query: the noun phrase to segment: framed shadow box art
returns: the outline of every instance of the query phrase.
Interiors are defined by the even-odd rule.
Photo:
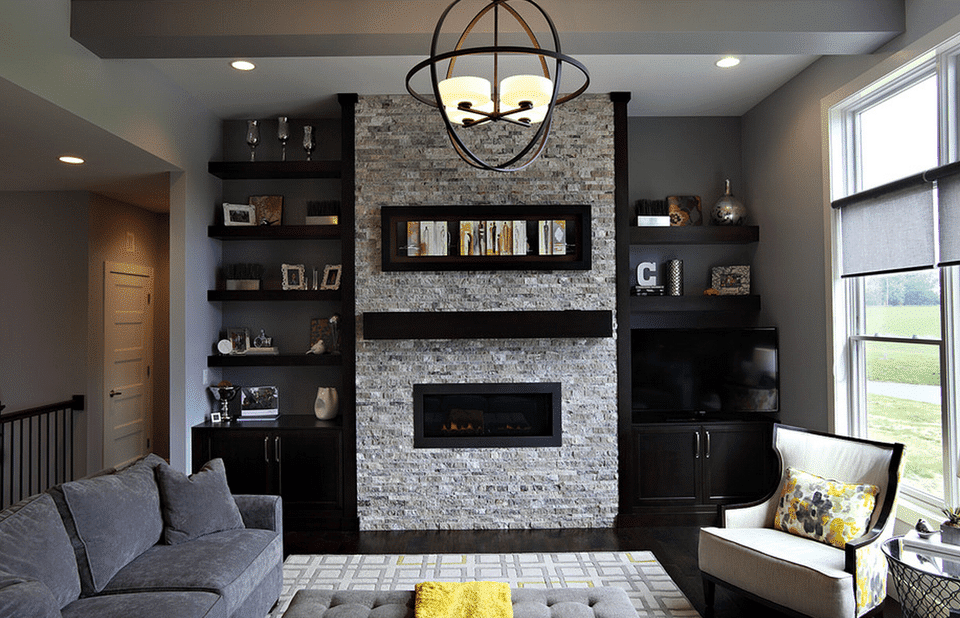
[[[715,267],[711,270],[711,284],[714,289],[718,290],[720,295],[750,295],[750,266],[744,265],[733,266]]]

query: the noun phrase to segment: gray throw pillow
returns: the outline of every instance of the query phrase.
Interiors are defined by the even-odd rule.
[[[18,612],[4,612],[4,608],[20,602],[29,602],[29,598],[37,595],[51,598],[57,610],[79,597],[81,590],[74,553],[63,523],[52,498],[45,493],[29,498],[0,512],[0,587],[19,586],[2,594],[3,599],[0,603],[0,616],[19,616]]]
[[[242,517],[227,484],[224,463],[218,458],[206,463],[201,470],[189,477],[167,465],[158,466],[156,470],[165,525],[164,537],[166,544],[175,545],[205,535],[221,531],[244,528]]]
[[[152,463],[142,460],[136,464],[117,473],[65,483],[60,488],[85,554],[87,568],[80,568],[81,575],[88,571],[92,581],[84,583],[84,594],[99,593],[120,569],[148,549],[159,542],[163,528],[159,497]]]

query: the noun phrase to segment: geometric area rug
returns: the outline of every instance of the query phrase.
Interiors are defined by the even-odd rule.
[[[649,551],[628,552],[587,552],[565,553],[383,555],[291,555],[284,561],[282,590],[280,601],[270,618],[279,618],[296,592],[301,589],[336,590],[413,590],[416,583],[427,581],[491,581],[506,582],[513,588],[597,587],[603,586],[623,588],[641,617],[687,618],[700,616]]]

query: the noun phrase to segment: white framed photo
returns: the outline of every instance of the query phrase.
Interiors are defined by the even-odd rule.
[[[338,264],[338,265],[325,265],[322,281],[320,287],[321,290],[338,290],[340,286],[342,266]]]
[[[307,287],[305,276],[305,268],[303,264],[282,264],[282,290],[305,290]]]
[[[222,417],[221,412],[211,412],[211,422],[214,423],[221,423],[222,421]]]
[[[223,203],[224,226],[256,226],[256,209],[254,205],[240,204]]]

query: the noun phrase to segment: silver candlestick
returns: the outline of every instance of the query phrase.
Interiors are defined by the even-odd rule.
[[[250,162],[255,161],[255,151],[260,139],[259,124],[259,120],[250,120],[248,123],[246,138],[246,143],[250,146],[251,152]]]
[[[281,145],[281,161],[285,161],[285,151],[286,143],[289,138],[289,126],[288,119],[285,115],[278,117],[278,130],[277,135]]]
[[[303,128],[304,133],[303,136],[303,147],[306,153],[306,160],[311,161],[312,153],[315,147],[313,132],[313,127],[308,125]]]

